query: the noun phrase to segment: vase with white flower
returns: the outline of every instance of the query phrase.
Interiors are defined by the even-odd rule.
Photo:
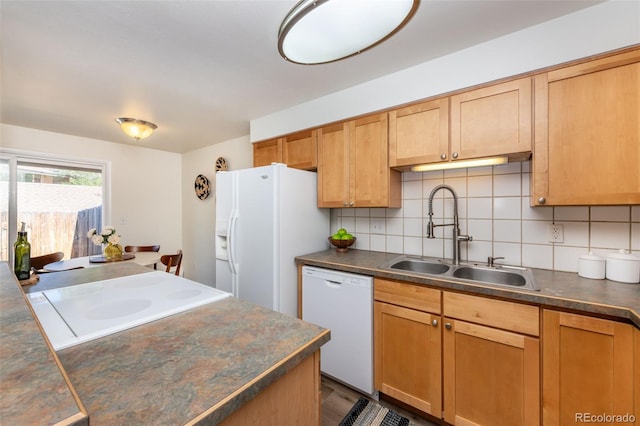
[[[111,226],[105,226],[99,234],[96,228],[93,228],[88,231],[87,236],[97,246],[103,245],[103,256],[107,259],[114,259],[122,257],[123,249],[119,243],[120,241],[120,235],[118,235],[116,229]]]

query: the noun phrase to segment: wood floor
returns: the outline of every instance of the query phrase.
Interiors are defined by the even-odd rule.
[[[368,397],[328,377],[322,375],[321,387],[322,401],[322,426],[337,426],[344,417],[360,397]],[[379,403],[385,407],[395,411],[399,414],[408,418],[418,426],[437,426],[437,423],[433,423],[385,400],[380,400]]]

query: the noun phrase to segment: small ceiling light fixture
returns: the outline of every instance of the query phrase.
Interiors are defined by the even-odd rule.
[[[420,165],[412,167],[410,171],[417,172],[452,169],[477,167],[495,165],[502,165],[508,163],[508,157],[493,157],[491,158],[487,158],[472,160],[465,160],[428,164]]]
[[[158,127],[153,123],[142,120],[131,118],[116,118],[115,120],[121,127],[124,132],[129,136],[133,138],[137,141],[144,139],[150,136],[154,131]]]
[[[278,37],[278,50],[286,60],[301,64],[321,64],[335,61],[358,54],[382,42],[397,32],[411,19],[418,7],[420,0],[302,0],[297,3],[286,16],[280,27]]]

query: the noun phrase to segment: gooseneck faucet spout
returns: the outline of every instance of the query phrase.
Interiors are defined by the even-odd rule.
[[[458,199],[457,194],[451,186],[445,184],[441,184],[434,187],[428,198],[428,215],[429,217],[427,225],[427,238],[431,239],[435,238],[434,231],[436,226],[452,226],[453,230],[452,232],[453,236],[453,262],[456,266],[460,264],[460,241],[472,241],[473,237],[466,235],[460,235],[458,212]],[[448,190],[452,194],[454,202],[454,212],[453,223],[433,224],[433,199],[436,193],[442,189]]]

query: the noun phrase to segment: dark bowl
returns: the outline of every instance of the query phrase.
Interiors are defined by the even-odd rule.
[[[341,252],[347,252],[349,247],[354,244],[357,238],[355,237],[351,239],[345,240],[337,240],[330,237],[328,237],[329,242],[334,246],[336,247],[336,251]]]

